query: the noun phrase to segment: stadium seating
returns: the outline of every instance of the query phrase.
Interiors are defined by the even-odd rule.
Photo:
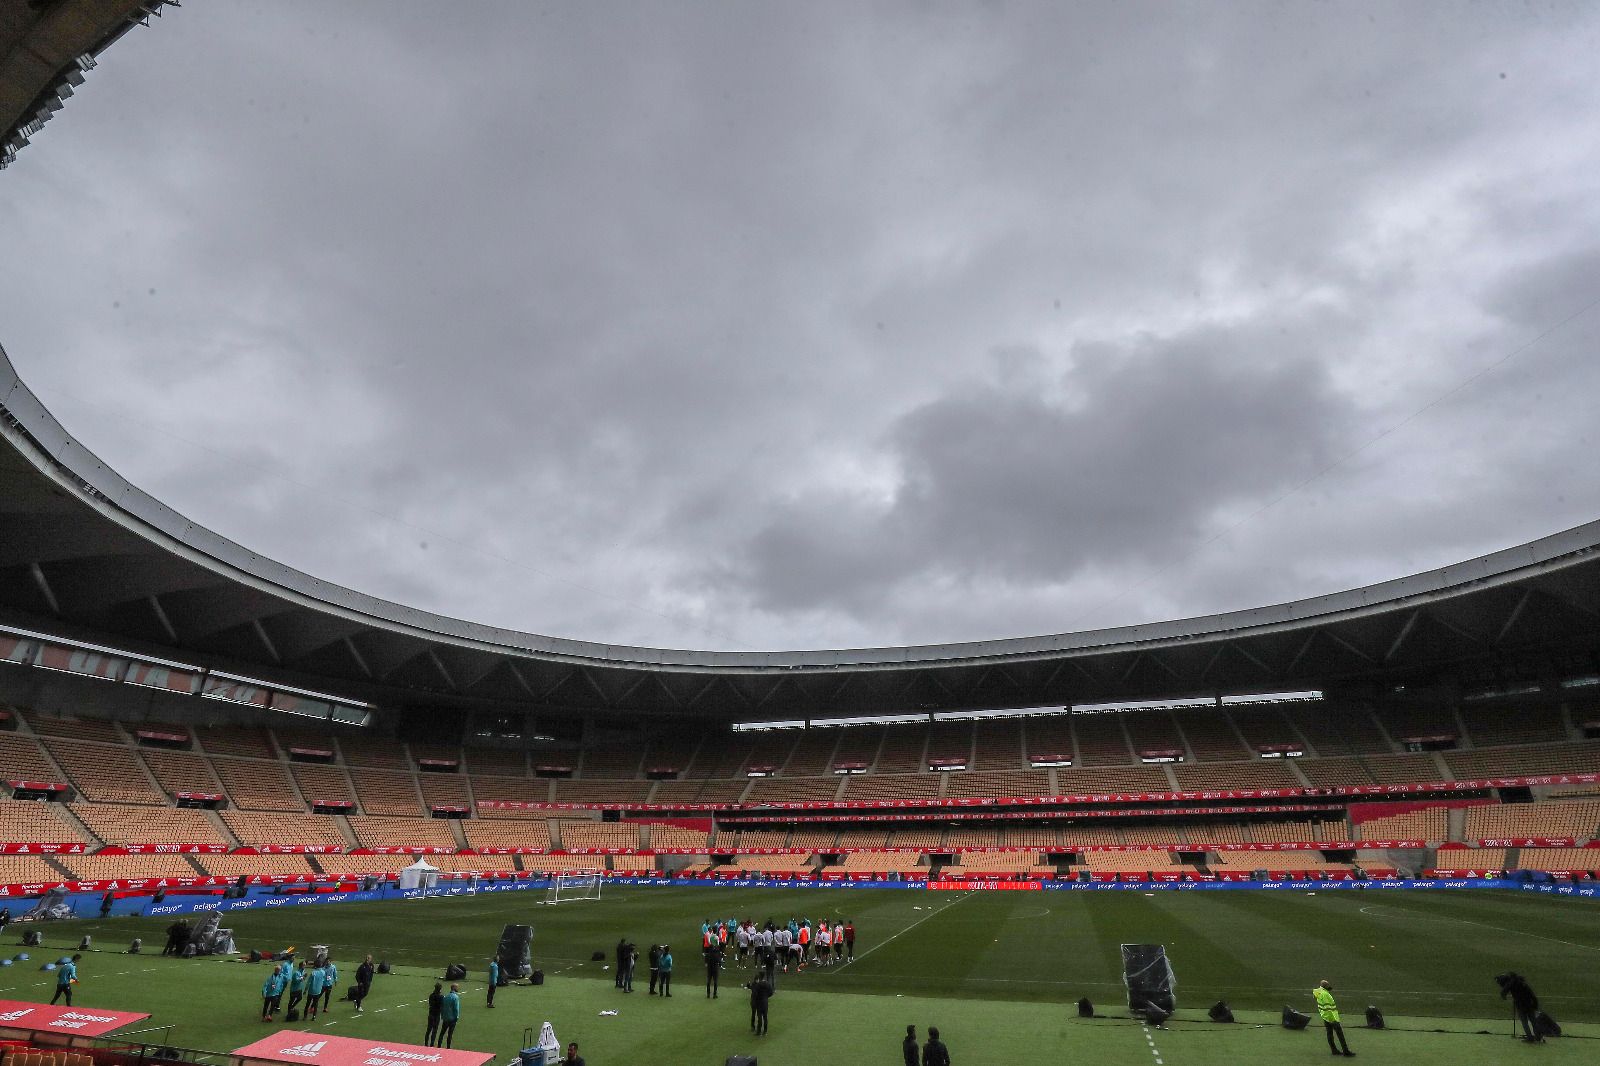
[[[646,855],[613,855],[608,858],[611,871],[619,873],[650,874],[656,872],[656,860],[654,856]]]
[[[1161,765],[1131,765],[1114,768],[1065,768],[1055,770],[1059,794],[1068,795],[1107,792],[1168,792],[1174,790],[1174,783]]]
[[[1037,758],[1045,756],[1058,756],[1070,759],[1076,758],[1077,746],[1071,719],[1067,714],[1026,718],[1022,721],[1024,756],[1028,758]]]
[[[889,728],[886,732],[875,769],[878,774],[908,774],[926,769],[924,758],[927,739],[927,727],[922,725]]]
[[[0,843],[65,842],[88,842],[78,827],[59,814],[59,805],[55,803],[0,800]]]
[[[787,842],[784,846],[797,849],[824,850],[832,850],[836,848],[840,831],[835,828],[797,828],[790,833]]]
[[[1448,809],[1441,806],[1369,819],[1353,824],[1354,840],[1415,840],[1440,841],[1448,839]]]
[[[1420,753],[1399,755],[1344,756],[1296,760],[1296,767],[1315,787],[1335,787],[1343,785],[1392,784],[1440,781],[1452,776],[1442,771],[1433,754]]]
[[[470,780],[475,802],[493,801],[500,802],[550,802],[552,781],[543,779],[480,776],[473,776]],[[549,816],[543,812],[516,809],[506,810],[478,807],[475,817],[516,819],[521,818],[544,818]]]
[[[213,758],[212,764],[220,781],[235,807],[254,810],[305,811],[300,800],[284,764],[274,761],[228,758]]]
[[[51,883],[73,879],[65,876],[59,869],[43,858],[35,856],[0,856],[0,883],[12,884],[17,883]]]
[[[857,775],[847,778],[843,799],[847,801],[871,801],[937,798],[941,793],[941,775],[932,773],[905,773],[887,775],[871,774]]]
[[[866,852],[841,855],[838,865],[826,867],[826,870],[855,874],[860,873],[884,874],[899,873],[912,873],[925,875],[931,870],[924,857],[918,854],[901,852]]]
[[[1363,707],[1330,703],[1287,706],[1283,712],[1295,729],[1309,741],[1318,755],[1325,757],[1392,753],[1395,749],[1368,710]]]
[[[231,843],[216,828],[203,811],[183,808],[153,808],[103,804],[77,803],[71,809],[97,837],[107,844],[204,844],[227,845]]]
[[[764,778],[751,780],[743,802],[749,804],[780,801],[794,802],[813,801],[829,801],[835,798],[841,784],[839,776],[816,778]]]
[[[732,864],[735,868],[754,874],[791,873],[811,873],[816,865],[816,857],[812,855],[740,855],[734,857]]]
[[[926,754],[927,763],[917,769],[923,769],[940,761],[959,760],[961,764],[971,766],[974,741],[974,729],[972,721],[959,720],[955,721],[936,721],[929,727]]]
[[[348,842],[333,816],[288,812],[261,812],[241,810],[225,810],[219,813],[224,822],[241,843],[250,846],[277,845],[281,846],[316,845],[347,846]]]
[[[839,739],[833,762],[834,767],[846,765],[861,765],[876,772],[882,770],[877,764],[878,755],[885,741],[886,730],[881,727],[859,726],[838,729]]]
[[[976,771],[1003,770],[1019,770],[1027,765],[1023,748],[1023,720],[1015,718],[978,720],[974,728],[974,757],[970,768]]]
[[[834,846],[841,848],[885,848],[888,844],[890,832],[887,828],[862,828],[860,829],[842,829],[838,831]]]
[[[1440,848],[1436,854],[1434,868],[1444,870],[1488,870],[1497,871],[1510,869],[1509,850],[1504,848],[1453,848]]]
[[[998,838],[996,842],[999,846],[1055,848],[1062,846],[1061,830],[1057,827],[1028,824],[1007,826],[1003,825],[999,827]]]
[[[1451,772],[1450,777],[1468,780],[1488,777],[1548,775],[1552,774],[1594,772],[1600,765],[1600,740],[1487,751],[1453,751],[1444,753],[1444,759]]]
[[[642,804],[648,802],[654,783],[646,780],[624,781],[577,779],[561,779],[554,782],[553,796],[556,803],[574,803]]]
[[[315,873],[305,856],[297,855],[195,855],[195,859],[210,875],[227,877],[250,876],[307,876]]]
[[[1073,714],[1069,720],[1077,741],[1079,758],[1074,767],[1119,766],[1136,762],[1124,728],[1124,716],[1119,714],[1103,713],[1099,714]]]
[[[67,783],[65,775],[52,764],[34,738],[10,733],[0,733],[0,780],[23,780],[41,782]]]
[[[425,772],[417,775],[417,782],[420,787],[425,807],[431,810],[434,806],[472,808],[473,800],[466,777],[459,774]]]
[[[425,810],[414,775],[393,770],[372,768],[361,765],[351,765],[349,775],[362,811],[368,815],[391,816],[418,816]]]
[[[331,854],[315,856],[315,865],[327,874],[337,876],[355,876],[396,873],[415,862],[414,857],[409,855],[358,855]]]
[[[321,801],[338,801],[356,803],[356,794],[348,776],[342,767],[334,765],[321,765],[302,763],[292,763],[290,770],[301,795],[308,805]]]
[[[1297,746],[1307,748],[1303,740],[1280,708],[1273,706],[1234,706],[1225,711],[1244,740],[1251,755],[1256,755],[1263,747]]]
[[[440,819],[351,816],[348,821],[360,845],[364,847],[443,847],[453,850],[459,847],[448,820]]]
[[[1050,774],[1048,770],[1007,770],[1003,771],[977,771],[949,774],[944,795],[955,797],[1025,797],[1051,794]]]
[[[640,777],[641,753],[639,747],[631,745],[617,748],[595,748],[584,752],[581,761],[581,776],[585,778],[596,778],[608,780],[626,780]]]
[[[347,766],[383,770],[409,771],[412,766],[405,749],[396,743],[375,738],[344,735],[339,738],[339,747]]]
[[[1567,800],[1546,803],[1475,806],[1466,811],[1464,838],[1470,840],[1524,837],[1573,837],[1586,840],[1600,835],[1600,800]]]
[[[557,830],[562,848],[637,848],[641,846],[641,826],[637,823],[605,823],[597,821],[577,821],[563,820],[558,823]]]
[[[1133,712],[1117,716],[1122,718],[1135,755],[1152,750],[1173,750],[1185,753],[1186,746],[1170,712],[1163,710]]]
[[[1173,766],[1172,771],[1182,791],[1195,791],[1259,789],[1289,789],[1305,787],[1286,760],[1256,760],[1252,762],[1215,763]]]
[[[140,754],[163,791],[170,796],[185,792],[217,794],[224,791],[208,760],[196,753],[155,748],[143,748]]]
[[[464,769],[473,774],[525,777],[529,772],[526,752],[520,749],[469,748],[464,751],[465,764]]]
[[[1525,848],[1519,850],[1516,869],[1577,873],[1600,872],[1600,848]]]
[[[1446,706],[1427,706],[1405,707],[1383,707],[1379,712],[1379,717],[1390,736],[1398,742],[1407,738],[1460,737],[1462,731],[1456,719],[1453,708]]]
[[[896,828],[886,835],[886,846],[894,848],[933,848],[947,846],[945,830],[940,828]],[[845,835],[841,833],[840,846],[857,846],[846,840]],[[953,828],[948,832],[955,833],[959,831]]]
[[[1198,762],[1234,762],[1254,757],[1256,753],[1245,746],[1233,727],[1230,717],[1214,708],[1208,708],[1201,710],[1177,710],[1172,715],[1188,743],[1188,748]]]
[[[141,879],[152,878],[197,878],[209,876],[187,858],[180,855],[74,855],[63,860],[63,864],[72,870],[77,880]]]
[[[707,846],[707,834],[702,831],[676,826],[656,824],[648,827],[648,846],[652,848],[703,848]]]
[[[1459,709],[1459,715],[1474,746],[1481,748],[1500,746],[1562,742],[1568,738],[1560,709],[1552,707],[1515,707],[1468,703]]]
[[[275,759],[279,756],[275,746],[267,731],[258,727],[211,727],[198,727],[194,734],[205,752],[211,755],[234,756],[259,759]]]
[[[53,758],[66,772],[81,796],[97,802],[160,805],[167,804],[168,798],[151,783],[134,750],[129,746],[117,744],[97,744],[62,738],[48,738],[43,742]]]
[[[738,779],[722,781],[713,779],[665,780],[657,783],[649,801],[656,804],[720,804],[739,802],[750,783],[749,779]]]
[[[461,825],[469,845],[474,848],[504,848],[519,847],[549,849],[552,845],[548,822],[542,817],[538,819],[492,821],[464,820]]]
[[[815,776],[831,773],[842,730],[822,728],[806,730],[800,734],[788,759],[782,770],[783,775],[796,777]]]
[[[35,713],[30,713],[23,716],[35,733],[47,737],[112,744],[126,744],[126,738],[113,722],[97,719],[78,719]]]
[[[1118,852],[1099,851],[1079,853],[1077,864],[1092,872],[1111,873],[1170,872],[1179,864],[1176,854],[1163,851],[1140,851]]]
[[[789,846],[789,831],[757,830],[745,830],[734,834],[731,843],[719,838],[729,835],[725,833],[718,833],[717,845],[733,848],[777,848]],[[837,833],[827,833],[827,843],[830,847]]]
[[[968,852],[956,856],[954,865],[944,867],[942,872],[947,876],[961,876],[991,873],[1021,875],[1040,872],[1042,866],[1039,854],[1031,852]],[[1049,873],[1054,871],[1054,866],[1043,866]]]

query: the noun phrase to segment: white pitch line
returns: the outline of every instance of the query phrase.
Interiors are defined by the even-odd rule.
[[[1160,1051],[1156,1045],[1147,1023],[1142,1022],[1141,1027],[1144,1032],[1148,1045],[1153,1055],[1156,1066],[1164,1066],[1163,1058]]]
[[[977,893],[969,891],[960,895],[955,899],[930,913],[871,948],[855,956],[855,961],[860,961],[879,949],[887,945],[906,933],[968,898]]]
[[[1438,922],[1451,922],[1473,926],[1513,935],[1524,936],[1589,951],[1600,951],[1600,947],[1582,944],[1518,930],[1509,929],[1480,922],[1446,916],[1423,916],[1420,920]],[[1372,907],[1364,906],[1358,909],[1363,913],[1374,917],[1408,921],[1416,920],[1407,915],[1375,913]],[[1377,910],[1385,910],[1379,904]]]

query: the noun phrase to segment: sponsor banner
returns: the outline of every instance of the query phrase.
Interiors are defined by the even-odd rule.
[[[149,1014],[105,1009],[101,1008],[52,1006],[39,1003],[5,1000],[0,1000],[0,1030],[7,1030],[40,1033],[61,1033],[84,1037],[100,1036],[135,1022],[150,1018]]]
[[[291,746],[288,750],[291,755],[298,755],[313,758],[323,758],[331,760],[335,758],[335,753],[330,749]]]
[[[0,855],[40,855],[63,854],[84,854],[87,846],[81,842],[45,842],[41,843],[15,842],[13,843],[0,843]]]
[[[419,767],[444,768],[454,769],[459,767],[459,761],[454,759],[428,758],[422,758],[417,760]]]
[[[1538,883],[1540,884],[1520,884],[1520,890],[1561,896],[1581,898],[1600,898],[1600,887],[1589,885],[1580,886],[1571,884]]]
[[[1275,806],[1241,806],[1142,808],[1073,811],[1071,818],[1175,817],[1205,815],[1309,813],[1329,813],[1343,811],[1342,806],[1323,804],[1287,804]],[[876,813],[853,815],[849,820],[859,822],[929,822],[999,820],[1015,821],[1060,819],[1064,815],[1057,811],[979,811],[962,809],[959,813],[895,814]],[[720,820],[724,824],[783,822],[831,822],[839,820],[835,815],[821,813],[763,812],[744,810],[724,813]]]
[[[68,792],[68,787],[65,783],[53,782],[45,782],[18,780],[8,780],[7,784],[15,790],[20,790],[46,792]]]
[[[190,800],[214,802],[223,802],[226,798],[222,793],[213,793],[180,791],[174,794],[175,798],[179,800]]]
[[[470,813],[470,807],[463,805],[431,805],[430,810],[435,813],[455,813],[466,814]]]
[[[480,1066],[496,1057],[492,1054],[421,1046],[389,1041],[340,1037],[294,1030],[285,1030],[235,1050],[233,1054],[246,1061],[305,1064],[312,1063],[322,1066]]]
[[[250,855],[255,854],[267,855],[276,854],[339,854],[344,852],[343,846],[322,844],[315,845],[299,844],[267,844],[252,846],[244,846],[233,850],[232,854]]]
[[[356,807],[353,801],[340,799],[314,799],[312,802],[313,807],[322,807],[347,810],[352,810]]]
[[[1497,847],[1508,848],[1512,847],[1557,848],[1575,848],[1579,846],[1575,838],[1567,837],[1518,837],[1520,838],[1483,839],[1476,842],[1479,847],[1492,848]]]
[[[392,855],[396,854],[417,855],[444,855],[453,854],[458,850],[453,847],[429,846],[377,846],[352,849],[347,853],[353,855]]]
[[[551,849],[531,847],[485,847],[481,846],[460,854],[495,855],[540,855],[549,853]]]
[[[1278,881],[1232,880],[1168,882],[1140,881],[1102,881],[1088,882],[1046,881],[1042,887],[1047,891],[1143,891],[1148,892],[1238,890],[1292,891],[1296,890],[1378,892],[1411,889],[1427,889],[1528,888],[1514,881],[1491,878],[1475,879],[1439,879],[1352,880],[1332,881]]]
[[[1042,882],[1035,880],[999,880],[966,878],[958,879],[945,879],[926,881],[926,888],[930,890],[1041,890]]]
[[[157,843],[145,844],[138,843],[121,845],[109,845],[101,848],[94,854],[107,855],[185,854],[226,854],[229,850],[228,846],[223,844]]]

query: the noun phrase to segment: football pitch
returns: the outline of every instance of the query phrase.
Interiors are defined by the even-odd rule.
[[[939,1026],[958,1066],[1078,1060],[1134,1066],[1221,1066],[1225,1063],[1319,1061],[1329,1054],[1319,1024],[1291,1033],[1276,1024],[1284,1004],[1310,1012],[1310,989],[1321,977],[1333,981],[1352,1047],[1364,1059],[1397,1063],[1497,1064],[1507,1055],[1576,1063],[1600,1061],[1600,902],[1493,891],[1084,893],[613,887],[602,899],[546,907],[535,892],[240,912],[225,917],[242,952],[330,944],[346,987],[362,954],[390,961],[395,972],[377,978],[363,1014],[338,1001],[328,1016],[309,1024],[263,1026],[258,1015],[266,966],[221,959],[178,960],[158,957],[169,918],[76,921],[47,926],[44,948],[22,949],[17,927],[7,931],[7,957],[26,949],[33,958],[0,971],[0,999],[45,1000],[53,990],[53,975],[38,970],[92,933],[95,947],[82,961],[76,1004],[151,1012],[149,1025],[172,1028],[144,1039],[224,1053],[279,1028],[420,1044],[427,995],[449,961],[468,966],[456,1046],[511,1059],[526,1027],[551,1021],[561,1041],[578,1040],[590,1066],[708,1066],[736,1053],[758,1055],[763,1066],[898,1062],[905,1025]],[[855,963],[780,974],[767,1037],[749,1033],[748,971],[729,964],[717,1000],[707,1000],[697,940],[702,919],[744,917],[786,921],[791,915],[853,920],[859,931]],[[1126,1016],[1119,960],[1122,943],[1164,943],[1178,980],[1179,1015],[1164,1029],[1147,1029]],[[494,1010],[484,1009],[485,963],[506,923],[533,924],[535,964],[548,974],[544,986],[502,988]],[[1568,1036],[1538,1048],[1518,1046],[1492,976],[1508,968],[1524,973]],[[672,1000],[649,996],[643,960],[633,995],[615,990],[610,968],[617,939],[671,943],[677,964]],[[1240,1024],[1210,1024],[1204,1010],[1220,998],[1232,1004]],[[1367,1004],[1380,1006],[1392,1028],[1378,1033],[1360,1028]],[[1072,1005],[1087,995],[1103,1017],[1081,1021]],[[134,935],[144,938],[144,955],[120,954]]]

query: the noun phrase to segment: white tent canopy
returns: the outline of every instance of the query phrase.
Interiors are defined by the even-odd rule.
[[[430,889],[436,886],[439,878],[440,870],[420,857],[412,864],[399,872],[399,888],[404,889]]]

